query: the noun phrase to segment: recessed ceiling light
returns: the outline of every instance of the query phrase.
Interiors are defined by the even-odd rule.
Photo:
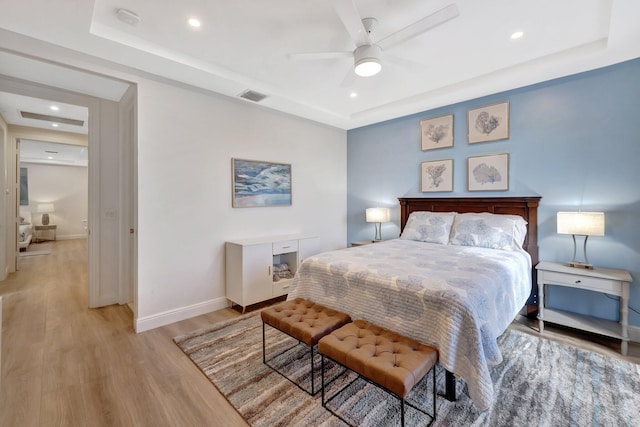
[[[186,22],[192,27],[197,28],[201,27],[201,21],[195,18],[191,18]]]
[[[352,98],[355,98],[359,95],[355,92],[351,92],[349,96]]]
[[[51,105],[50,108],[50,109],[54,111],[58,111],[59,109],[59,107],[55,105]]]
[[[50,126],[55,127],[59,127],[59,124],[55,123],[54,123]]]
[[[54,158],[52,156],[48,156],[47,159],[51,159],[50,160]]]
[[[518,39],[522,37],[523,37],[524,33],[523,31],[516,31],[511,34],[511,39],[516,40],[514,39]]]

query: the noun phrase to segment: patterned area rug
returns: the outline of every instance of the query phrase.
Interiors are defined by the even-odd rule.
[[[504,359],[503,363],[493,368],[491,374],[498,393],[496,401],[487,411],[478,412],[469,398],[463,381],[457,380],[458,400],[452,403],[444,399],[444,371],[437,366],[438,414],[435,426],[511,426],[516,425],[539,426],[595,425],[640,426],[640,365],[623,361],[508,329],[498,340]],[[248,423],[254,426],[332,426],[345,424],[322,407],[320,393],[313,398],[262,363],[262,326],[259,313],[253,313],[173,339],[239,412]],[[354,424],[365,426],[398,425],[400,409],[396,400],[365,381],[357,382],[332,402],[332,409]],[[293,346],[294,348],[275,358],[272,363],[287,371],[294,378],[308,380],[309,355],[290,338],[267,326],[267,358]],[[431,375],[427,375],[411,392],[410,398],[430,408]],[[426,425],[429,419],[410,409],[407,415],[407,425]],[[356,377],[352,374],[343,376],[333,384],[334,389]]]

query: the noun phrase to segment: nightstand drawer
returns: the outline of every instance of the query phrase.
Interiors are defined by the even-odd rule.
[[[294,252],[298,251],[298,240],[289,240],[287,241],[273,242],[272,246],[273,248],[273,255],[276,255],[285,253]]]
[[[571,286],[591,290],[605,292],[616,295],[620,295],[621,289],[621,285],[619,281],[601,278],[597,278],[577,275],[578,274],[569,274],[547,271],[543,271],[539,280],[544,284],[557,284],[565,286]]]

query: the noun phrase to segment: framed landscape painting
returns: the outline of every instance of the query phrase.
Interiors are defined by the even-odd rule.
[[[481,142],[494,141],[501,140],[509,138],[509,101],[504,103],[496,104],[474,109],[468,111],[468,140],[469,144]]]
[[[508,190],[509,186],[509,171],[508,164],[509,154],[495,154],[468,158],[468,191],[495,191]]]
[[[442,160],[423,162],[421,165],[421,192],[449,192],[453,191],[453,159],[448,159],[446,160]]]
[[[421,120],[421,149],[424,151],[439,148],[451,147],[454,145],[453,128],[453,114],[449,115]]]
[[[287,164],[239,159],[232,158],[232,207],[254,207],[287,206],[292,205],[291,184],[291,165]]]

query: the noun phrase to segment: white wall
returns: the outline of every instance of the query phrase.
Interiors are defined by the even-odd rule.
[[[226,306],[225,289],[224,242],[231,239],[297,233],[308,233],[320,236],[320,244],[323,251],[346,246],[346,132],[338,129],[264,109],[246,102],[219,96],[202,94],[144,79],[138,82],[138,307],[136,329],[140,331],[186,317]],[[231,208],[231,161],[233,157],[292,164],[292,207]]]
[[[82,221],[87,219],[88,201],[88,178],[87,167],[75,166],[54,165],[31,163],[21,163],[20,167],[26,167],[28,171],[29,199],[29,206],[21,206],[21,209],[26,209],[32,212],[32,220],[34,224],[41,224],[41,214],[36,212],[39,203],[54,203],[56,213],[50,214],[50,223],[57,225],[57,239],[80,238],[86,236],[83,226]]]
[[[346,246],[346,132],[341,130],[268,110],[244,101],[212,94],[198,93],[189,89],[158,82],[123,68],[38,41],[11,34],[10,49],[41,58],[138,84],[137,120],[137,153],[138,259],[135,324],[136,331],[141,331],[226,306],[224,279],[224,241],[233,238],[303,232],[319,235],[323,251]],[[293,203],[292,207],[231,209],[231,157],[292,163]],[[117,270],[102,267],[115,265],[122,235],[129,227],[116,227],[122,213],[121,202],[112,195],[109,187],[100,195],[99,212],[90,213],[91,236],[100,236],[100,247],[90,247],[90,257],[99,257],[100,271],[90,271],[90,280],[100,284],[98,305],[115,303],[119,295],[112,295],[110,283],[121,278]],[[94,133],[100,165],[89,165],[90,188],[94,172],[101,187],[111,182],[113,188],[132,185],[121,178],[119,164],[114,165],[105,160],[114,158],[110,150],[119,150],[117,108],[102,100],[93,103],[80,99],[74,104],[90,106],[90,132]],[[112,220],[114,212],[118,221]]]

